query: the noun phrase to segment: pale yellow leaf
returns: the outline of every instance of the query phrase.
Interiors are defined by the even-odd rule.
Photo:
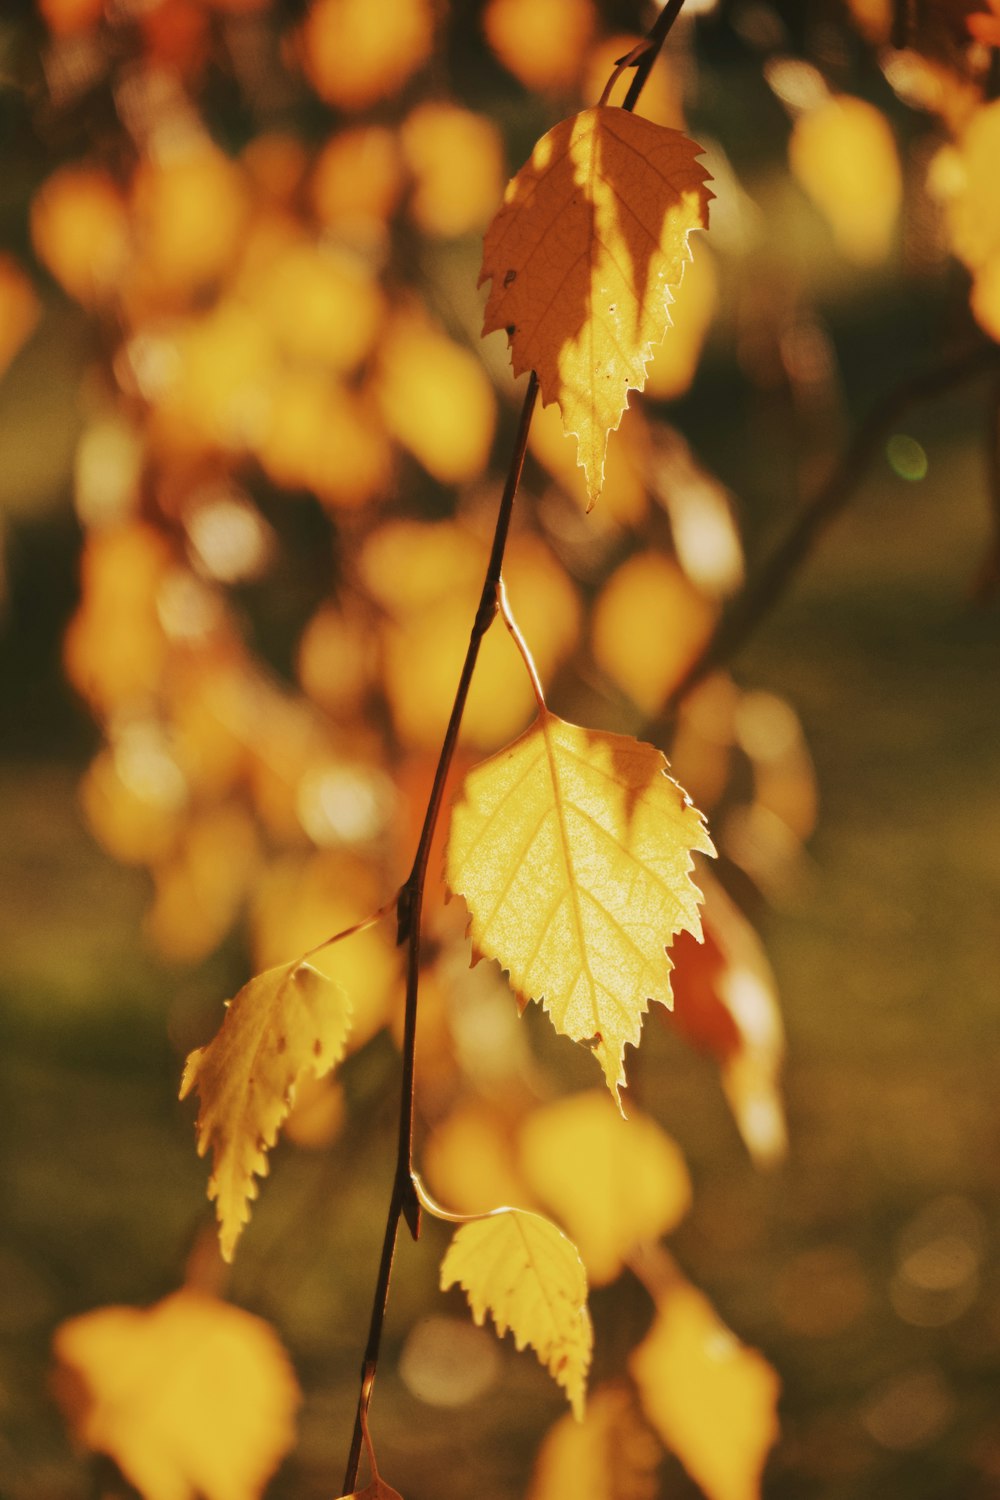
[[[601,1386],[589,1398],[582,1423],[565,1414],[549,1429],[536,1458],[526,1500],[655,1500],[657,1493],[657,1472],[663,1457],[662,1448],[641,1415],[634,1391],[624,1383]]]
[[[306,1073],[322,1078],[344,1055],[351,1013],[349,1000],[339,986],[306,963],[297,961],[266,971],[249,981],[230,1004],[220,1030],[210,1044],[189,1054],[181,1085],[181,1099],[197,1086],[201,1103],[197,1123],[199,1155],[213,1149],[213,1167],[208,1196],[216,1201],[222,1255],[230,1260],[259,1188],[254,1178],[267,1174],[267,1150],[273,1145],[292,1104],[297,1080]]]
[[[147,1309],[104,1307],[61,1324],[54,1338],[56,1393],[77,1438],[92,1450],[111,1455],[128,1481],[148,1500],[255,1500],[294,1439],[293,1417],[301,1396],[286,1355],[271,1326],[245,1311],[186,1288]]]
[[[677,1275],[657,1297],[657,1313],[651,1329],[629,1360],[629,1369],[638,1386],[642,1406],[652,1426],[710,1500],[759,1500],[761,1478],[767,1455],[778,1434],[776,1407],[780,1387],[777,1375],[760,1353],[743,1345],[720,1320],[705,1296]]]
[[[701,148],[681,134],[614,107],[596,106],[560,123],[539,141],[528,163],[509,184],[504,204],[486,235],[481,281],[492,279],[483,332],[507,329],[515,375],[533,367],[538,376],[543,402],[558,401],[567,432],[576,434],[592,501],[601,491],[608,432],[617,428],[630,390],[644,387],[646,364],[669,324],[668,307],[690,256],[688,241],[691,230],[707,227],[707,174],[696,160]]]
[[[667,946],[682,929],[700,935],[699,892],[691,879],[691,850],[715,853],[700,814],[666,773],[666,760],[654,747],[627,737],[583,729],[542,710],[525,734],[469,774],[452,817],[446,873],[451,889],[466,899],[476,954],[498,959],[523,1003],[532,998],[542,1002],[558,1032],[593,1048],[616,1100],[625,1081],[624,1046],[638,1044],[643,1016],[651,999],[671,1005]]]
[[[625,1123],[602,1092],[590,1091],[560,1099],[531,1113],[520,1132],[520,1165],[526,1181],[543,1204],[561,1220],[577,1245],[592,1285],[605,1285],[621,1272],[626,1256],[638,1242],[657,1239],[674,1228],[690,1207],[691,1184],[681,1151],[652,1119],[633,1110]]]
[[[576,1416],[582,1416],[594,1335],[587,1307],[587,1286],[585,1270],[574,1246],[553,1224],[538,1215],[506,1207],[484,1218],[459,1227],[441,1265],[441,1290],[458,1283],[465,1289],[475,1321],[482,1325],[488,1312],[502,1337],[510,1328],[518,1350],[530,1344],[555,1380],[565,1391]]]

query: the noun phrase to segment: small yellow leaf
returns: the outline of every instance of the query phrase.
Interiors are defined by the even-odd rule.
[[[208,1196],[216,1200],[222,1255],[229,1262],[258,1188],[254,1177],[267,1174],[267,1153],[291,1107],[298,1078],[310,1072],[321,1078],[344,1056],[351,1013],[349,1001],[341,988],[308,964],[297,961],[269,970],[249,981],[231,1003],[218,1034],[208,1046],[192,1051],[187,1060],[180,1091],[181,1099],[197,1086],[201,1102],[197,1123],[199,1156],[213,1148],[213,1169]]]
[[[688,239],[692,230],[707,227],[707,174],[696,159],[702,149],[683,135],[617,108],[597,106],[560,123],[538,142],[530,160],[508,186],[504,204],[486,234],[481,282],[493,279],[482,332],[507,329],[515,375],[532,368],[538,373],[543,403],[558,401],[566,430],[579,439],[579,462],[586,471],[591,502],[601,491],[608,432],[617,428],[631,388],[643,389],[646,364],[669,324],[668,308],[690,255]]]
[[[658,1296],[656,1317],[649,1333],[628,1361],[646,1415],[668,1448],[674,1452],[709,1500],[759,1500],[761,1477],[768,1451],[778,1436],[776,1409],[780,1383],[770,1364],[756,1351],[741,1344],[698,1290],[677,1275]]]
[[[558,1384],[562,1386],[577,1417],[582,1417],[594,1335],[587,1307],[587,1286],[585,1270],[573,1244],[551,1223],[538,1215],[508,1207],[459,1227],[441,1265],[441,1290],[446,1290],[457,1282],[466,1291],[475,1321],[481,1325],[489,1312],[501,1336],[511,1329],[518,1350],[530,1344]]]
[[[632,1112],[627,1123],[614,1111],[604,1093],[589,1091],[564,1098],[536,1110],[527,1118],[520,1135],[520,1162],[526,1181],[545,1206],[558,1216],[576,1242],[592,1285],[604,1285],[620,1274],[626,1255],[641,1241],[657,1239],[674,1228],[690,1207],[691,1185],[684,1159],[678,1147],[651,1118]]]
[[[600,1386],[589,1398],[582,1423],[565,1414],[550,1428],[537,1455],[526,1500],[640,1500],[655,1500],[658,1490],[656,1473],[663,1458],[662,1448],[641,1416],[634,1391],[624,1383]]]
[[[681,929],[700,935],[699,891],[690,878],[692,850],[715,853],[700,814],[666,773],[667,762],[656,748],[627,737],[579,728],[543,710],[522,736],[469,774],[453,814],[447,859],[448,886],[467,900],[476,954],[498,959],[524,1005],[530,998],[542,1002],[558,1032],[593,1047],[617,1102],[624,1081],[624,1044],[638,1045],[643,1016],[651,999],[671,1005],[667,946]]]
[[[182,1289],[150,1308],[104,1307],[63,1323],[55,1334],[56,1393],[76,1436],[90,1449],[111,1455],[128,1481],[148,1500],[255,1500],[294,1439],[293,1416],[301,1397],[286,1355],[270,1325],[244,1311],[194,1290]]]

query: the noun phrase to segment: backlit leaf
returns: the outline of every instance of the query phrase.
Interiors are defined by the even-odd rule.
[[[709,194],[705,170],[696,160],[701,148],[682,135],[614,107],[596,106],[560,123],[539,141],[529,161],[508,186],[504,204],[486,235],[481,281],[492,279],[483,332],[507,329],[515,375],[532,368],[538,373],[543,402],[558,401],[566,430],[575,434],[592,502],[600,492],[608,432],[617,428],[631,388],[643,389],[646,363],[669,323],[668,307],[690,255],[688,240],[691,230],[707,227]]]
[[[469,774],[453,814],[447,859],[448,886],[467,900],[476,955],[496,958],[507,972],[523,1006],[530,998],[542,1002],[558,1032],[593,1048],[617,1102],[624,1082],[624,1046],[638,1044],[642,1020],[650,999],[671,1005],[667,944],[684,928],[700,936],[699,891],[690,878],[692,850],[714,853],[700,814],[666,773],[666,759],[653,747],[627,737],[579,728],[543,710],[522,736]]]
[[[293,1416],[301,1397],[286,1355],[271,1327],[246,1311],[186,1288],[147,1309],[104,1307],[63,1323],[55,1334],[56,1393],[78,1439],[90,1449],[110,1455],[131,1485],[149,1500],[254,1500],[294,1440]]]
[[[586,1304],[587,1288],[585,1270],[573,1244],[545,1218],[517,1209],[503,1208],[485,1218],[462,1225],[456,1233],[441,1265],[441,1290],[446,1290],[457,1282],[466,1291],[475,1321],[482,1325],[488,1312],[502,1337],[510,1328],[518,1350],[530,1343],[549,1372],[563,1388],[577,1417],[582,1416],[593,1340],[592,1326]]]
[[[642,1407],[655,1430],[710,1500],[759,1500],[761,1474],[769,1451],[778,1434],[776,1414],[779,1381],[772,1367],[757,1351],[744,1346],[721,1321],[703,1294],[677,1274],[657,1295],[657,1315],[648,1334],[629,1359],[629,1369],[638,1386]]]
[[[246,984],[231,1003],[218,1034],[208,1046],[192,1051],[187,1060],[180,1091],[181,1099],[197,1086],[201,1102],[197,1123],[199,1155],[213,1149],[213,1169],[208,1196],[216,1201],[222,1255],[230,1261],[258,1189],[255,1177],[267,1173],[267,1151],[274,1143],[293,1101],[295,1085],[303,1074],[325,1075],[344,1055],[351,1012],[349,1001],[341,988],[308,964],[297,961],[260,974]]]
[[[625,1256],[641,1241],[655,1239],[673,1229],[690,1207],[691,1184],[681,1151],[652,1119],[633,1110],[627,1123],[615,1112],[604,1093],[588,1091],[560,1099],[531,1113],[520,1132],[520,1160],[525,1179],[544,1205],[559,1217],[576,1243],[592,1285],[606,1285],[622,1271]]]

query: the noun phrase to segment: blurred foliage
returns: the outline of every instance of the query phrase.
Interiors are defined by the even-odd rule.
[[[397,952],[381,927],[334,951],[357,1016],[344,1070],[299,1092],[281,1159],[229,1283],[211,1245],[188,1118],[175,1103],[181,1057],[216,1028],[220,996],[379,907],[406,874],[474,607],[518,405],[501,333],[481,344],[480,236],[537,136],[600,89],[650,17],[640,4],[580,0],[313,0],[40,0],[0,16],[0,503],[3,520],[3,796],[4,1098],[0,1477],[13,1500],[124,1494],[115,1471],[72,1451],[46,1385],[53,1331],[62,1368],[84,1325],[62,1321],[105,1303],[153,1304],[145,1319],[227,1291],[279,1328],[305,1393],[296,1446],[272,1493],[332,1495],[346,1448],[392,1156],[400,999]],[[704,1467],[725,1413],[705,1431],[699,1354],[729,1336],[701,1291],[781,1375],[783,1432],[763,1481],[766,1495],[987,1497],[1000,1481],[997,1425],[995,996],[998,818],[995,618],[962,602],[1000,580],[988,496],[996,401],[959,393],[902,424],[856,510],[737,666],[706,679],[672,718],[667,700],[735,593],[874,397],[957,341],[1000,332],[1000,119],[993,6],[688,1],[639,111],[704,143],[717,201],[647,387],[610,442],[604,493],[594,511],[553,407],[537,413],[506,571],[511,598],[556,712],[664,744],[724,856],[707,901],[709,942],[679,968],[677,1012],[634,1059],[637,1132],[648,1131],[650,1194],[622,1195],[613,1145],[598,1146],[616,1218],[642,1240],[673,1236],[644,1267],[545,1170],[554,1111],[587,1108],[590,1060],[564,1056],[485,966],[468,973],[463,916],[433,893],[417,1069],[419,1138],[430,1186],[453,1206],[543,1201],[576,1233],[597,1290],[594,1426],[567,1430],[545,1376],[437,1298],[433,1245],[401,1250],[378,1398],[379,1464],[407,1495],[506,1495],[564,1493],[611,1450],[636,1494],[695,1493],[649,1422],[712,1497],[751,1492],[769,1419]],[[517,656],[497,629],[486,640],[464,728],[460,770],[525,727],[534,704]],[[686,1380],[668,1417],[638,1412],[644,1350],[686,1340]],[[768,1365],[736,1344],[743,1412],[770,1392]],[[78,1434],[86,1404],[64,1370],[57,1390]],[[785,1104],[777,1083],[784,1050],[774,966],[790,1032]]]

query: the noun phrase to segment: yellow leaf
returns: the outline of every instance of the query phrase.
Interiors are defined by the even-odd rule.
[[[861,99],[845,95],[828,98],[796,119],[789,145],[790,169],[829,223],[839,248],[847,258],[860,265],[874,265],[884,259],[890,250],[902,199],[902,177],[894,136],[881,110]]]
[[[307,1072],[322,1078],[344,1055],[350,1018],[350,1003],[341,988],[308,964],[297,961],[259,974],[245,985],[231,1003],[218,1034],[208,1046],[192,1051],[187,1060],[180,1091],[181,1099],[197,1086],[201,1102],[197,1123],[199,1156],[213,1148],[213,1169],[208,1196],[216,1200],[222,1255],[229,1262],[258,1188],[254,1178],[267,1172],[267,1153],[292,1105],[296,1081]]]
[[[466,1291],[475,1321],[481,1325],[489,1312],[501,1337],[510,1329],[519,1350],[530,1344],[558,1384],[562,1386],[577,1417],[583,1414],[586,1380],[594,1337],[587,1307],[586,1273],[574,1246],[554,1225],[538,1215],[506,1207],[484,1218],[459,1227],[441,1265],[441,1290],[446,1290],[457,1282]]]
[[[654,747],[624,736],[587,730],[563,721],[544,708],[524,735],[470,773],[453,813],[447,860],[448,885],[467,900],[476,955],[496,958],[507,972],[523,1006],[530,998],[542,1002],[558,1032],[593,1047],[617,1102],[624,1082],[624,1045],[638,1045],[642,1019],[650,999],[671,1005],[667,945],[681,929],[700,934],[699,891],[690,878],[692,849],[715,853],[700,814],[666,773],[666,760]]]
[[[656,1472],[662,1460],[662,1449],[639,1413],[634,1392],[623,1383],[601,1386],[589,1397],[583,1422],[575,1422],[567,1415],[560,1418],[549,1430],[537,1455],[526,1500],[648,1500],[654,1500],[658,1492]]]
[[[577,1246],[592,1285],[606,1285],[620,1273],[626,1256],[638,1242],[657,1239],[675,1227],[691,1205],[691,1185],[684,1159],[676,1145],[653,1120],[633,1111],[627,1124],[611,1107],[605,1094],[585,1091],[535,1110],[527,1119],[520,1134],[520,1163],[525,1179],[539,1199],[566,1227]]]
[[[530,160],[508,186],[504,204],[486,235],[481,281],[493,279],[482,331],[508,330],[514,374],[535,368],[544,402],[558,401],[567,432],[577,434],[579,461],[586,472],[591,502],[600,494],[608,432],[617,428],[631,388],[643,389],[646,363],[669,323],[670,288],[679,285],[690,253],[687,240],[692,230],[706,227],[709,193],[705,170],[696,160],[701,148],[683,135],[614,107],[596,106],[560,123],[538,142]]]
[[[255,1500],[294,1439],[293,1416],[301,1397],[286,1355],[270,1325],[244,1311],[186,1288],[147,1309],[105,1307],[63,1323],[55,1334],[56,1392],[77,1437],[90,1449],[111,1455],[128,1481],[149,1500]]]
[[[642,1406],[654,1428],[710,1500],[759,1500],[761,1477],[767,1454],[778,1435],[776,1409],[780,1381],[761,1354],[743,1345],[721,1321],[705,1297],[678,1275],[661,1291],[657,1301],[657,1315],[648,1335],[632,1354],[628,1367],[638,1386]]]

